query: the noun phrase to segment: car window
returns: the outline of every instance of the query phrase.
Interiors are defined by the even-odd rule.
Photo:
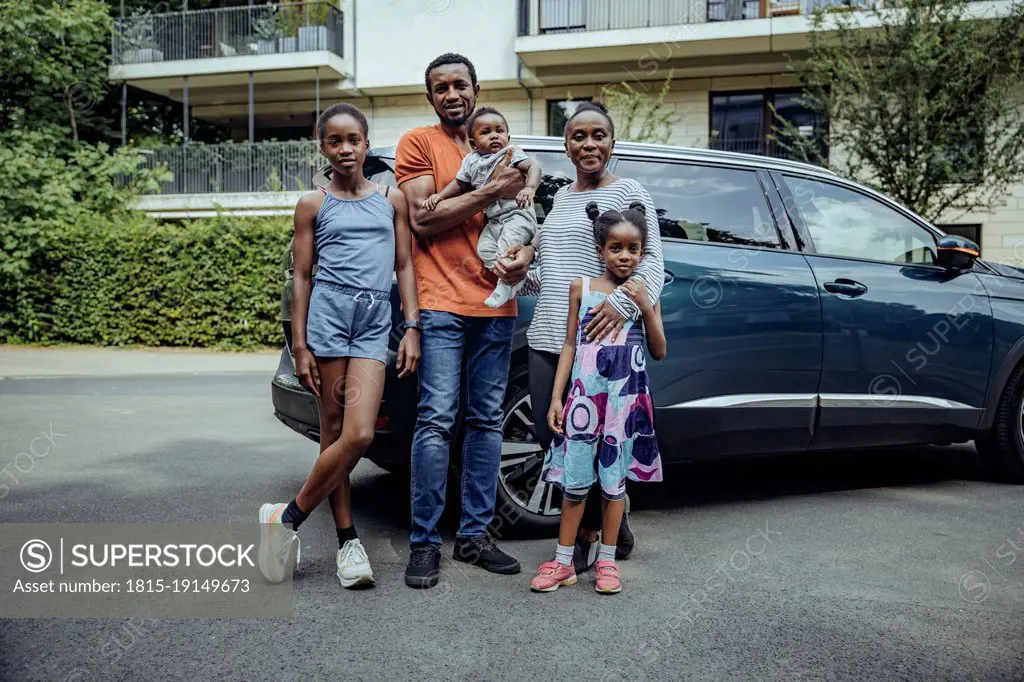
[[[621,159],[616,169],[616,175],[637,180],[651,195],[657,211],[662,236],[699,241],[771,248],[780,248],[780,243],[763,189],[754,171],[670,162]]]
[[[935,238],[931,232],[894,209],[867,195],[832,184],[784,174],[784,181],[792,196],[792,206],[804,220],[817,253],[830,255],[902,263],[933,264],[937,263]]]
[[[526,152],[539,163],[543,172],[541,183],[535,195],[535,210],[539,224],[542,223],[551,209],[555,193],[562,187],[571,183],[575,178],[575,168],[564,152],[555,152],[551,151],[533,152]]]

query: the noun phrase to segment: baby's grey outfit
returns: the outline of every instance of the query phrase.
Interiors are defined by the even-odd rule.
[[[537,227],[536,217],[533,208],[520,208],[514,199],[500,199],[487,206],[485,213],[488,220],[480,235],[478,243],[478,255],[488,269],[493,269],[499,256],[514,244],[524,245],[530,243],[536,233]],[[464,159],[456,177],[460,182],[469,183],[474,189],[483,186],[490,178],[498,164],[502,162],[509,147],[507,147],[497,152],[485,155],[473,150]],[[513,166],[529,158],[521,149],[513,147],[513,154],[510,162]]]

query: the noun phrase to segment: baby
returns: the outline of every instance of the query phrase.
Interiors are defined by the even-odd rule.
[[[499,199],[488,205],[485,212],[487,222],[480,235],[478,245],[478,255],[489,270],[494,271],[498,258],[513,245],[525,245],[531,242],[537,230],[536,216],[532,208],[535,193],[541,181],[540,165],[521,150],[510,146],[507,122],[500,112],[486,106],[473,113],[467,121],[467,131],[473,151],[465,157],[455,179],[439,193],[433,194],[423,201],[423,209],[433,211],[440,201],[453,198],[487,183],[498,164],[503,163],[509,149],[512,150],[510,164],[525,174],[525,186],[514,199]],[[498,285],[485,301],[486,305],[493,308],[503,305],[516,296],[524,282],[511,287],[499,281]]]

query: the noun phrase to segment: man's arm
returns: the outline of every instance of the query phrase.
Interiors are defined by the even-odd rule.
[[[495,169],[488,183],[482,187],[437,205],[434,211],[423,210],[423,201],[435,192],[436,185],[433,175],[422,175],[409,179],[399,185],[406,196],[410,207],[410,221],[412,230],[417,236],[426,237],[435,236],[455,227],[485,209],[487,205],[500,198],[515,198],[524,185],[523,175],[519,170],[509,165],[512,150],[509,150],[504,161]]]

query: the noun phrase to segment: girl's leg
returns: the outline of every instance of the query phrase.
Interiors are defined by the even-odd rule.
[[[617,500],[612,500],[602,499],[603,512],[602,517],[602,542],[606,539],[611,539],[614,541],[618,536],[621,522],[625,508],[625,498]]]
[[[584,506],[584,500],[571,500],[563,498],[561,510],[561,514],[559,530],[559,545],[572,547],[575,542],[579,524],[583,514]]]
[[[596,564],[596,574],[595,589],[598,593],[607,594],[618,594],[622,588],[618,573],[618,566],[615,560],[615,546],[601,543]],[[607,539],[617,538],[625,506],[624,496],[621,500],[603,500],[604,511],[603,515],[602,538]]]
[[[340,438],[321,453],[296,500],[302,510],[312,510],[337,489],[339,500],[336,522],[351,526],[351,511],[349,487],[349,474],[373,440],[375,424],[383,390],[384,378],[384,365],[379,361],[352,357],[348,362],[344,383],[343,407],[344,417]]]

